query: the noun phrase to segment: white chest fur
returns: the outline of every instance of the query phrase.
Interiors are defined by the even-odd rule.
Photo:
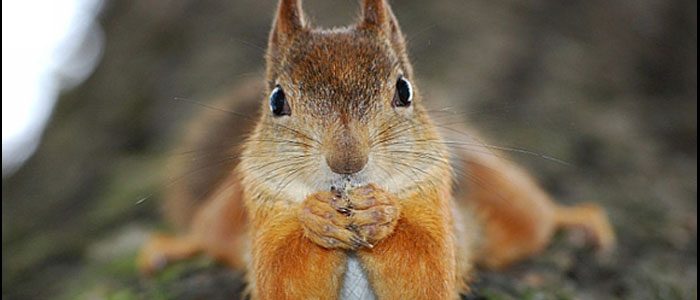
[[[346,271],[343,278],[343,282],[340,295],[340,300],[372,300],[376,299],[374,292],[371,287],[368,278],[359,261],[355,255],[352,254],[348,256]]]

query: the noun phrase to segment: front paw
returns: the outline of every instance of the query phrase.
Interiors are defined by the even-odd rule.
[[[348,192],[347,197],[349,198],[352,209],[352,213],[350,217],[351,222],[350,227],[352,231],[357,233],[362,239],[373,245],[390,235],[394,231],[400,215],[400,211],[398,203],[395,197],[380,188],[374,184],[370,184],[365,186],[354,188]]]
[[[352,231],[351,209],[347,207],[346,200],[342,198],[340,194],[335,192],[318,192],[307,197],[303,203],[299,216],[300,221],[304,229],[304,235],[319,246],[329,249],[336,249],[355,250],[363,246],[368,247],[372,246],[360,237],[359,233]]]

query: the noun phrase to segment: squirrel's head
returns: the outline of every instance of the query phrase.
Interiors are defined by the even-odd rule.
[[[406,191],[423,181],[432,181],[449,169],[445,151],[422,105],[414,80],[412,69],[406,53],[404,38],[394,15],[385,0],[364,0],[359,23],[348,27],[326,30],[311,27],[305,19],[299,0],[281,0],[268,43],[266,98],[261,118],[255,131],[246,144],[242,166],[247,177],[254,177],[268,189],[301,199],[306,194],[340,185],[345,181],[356,185],[374,183],[394,192]]]

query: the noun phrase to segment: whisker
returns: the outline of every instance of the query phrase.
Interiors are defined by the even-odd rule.
[[[231,157],[226,157],[209,164],[195,168],[175,177],[169,177],[167,181],[164,185],[164,187],[169,187],[185,179],[190,176],[219,165],[224,163],[233,161],[234,159]],[[136,201],[136,205],[141,204],[150,199],[156,194],[152,193],[144,197],[143,197]]]
[[[281,192],[298,177],[297,174],[298,174],[306,168],[304,167],[308,167],[308,163],[296,167],[294,171],[288,173],[280,182],[282,183],[278,188],[274,198],[278,197]]]
[[[392,180],[394,184],[394,186],[398,186],[396,182],[395,177],[391,175],[391,174],[381,163],[377,163],[376,166],[387,176],[383,176],[382,181],[385,180]]]
[[[418,174],[414,171],[413,171],[412,167],[406,164],[401,164],[401,162],[395,160],[390,156],[384,156],[392,163],[397,164],[397,163],[401,165],[405,168],[408,168],[409,171],[412,171],[413,175],[414,176],[411,176],[405,172],[402,168],[394,168],[394,170],[400,173],[411,180],[415,182],[419,182]],[[420,184],[417,184],[413,186],[415,186],[422,192],[420,193],[425,193],[425,191]]]
[[[524,154],[533,156],[557,163],[567,166],[574,166],[570,163],[565,161],[551,156],[520,148],[502,146],[485,144],[479,145],[464,143],[453,141],[443,141],[447,145],[453,144],[451,145],[472,146],[476,146],[504,151],[508,151],[511,152]]]
[[[193,104],[198,106],[216,111],[228,113],[244,118],[247,120],[254,121],[253,119],[249,118],[249,116],[230,110],[220,108],[203,103],[193,100],[177,96],[172,98],[173,100],[178,101],[186,102],[190,104]]]
[[[259,51],[260,53],[265,54],[266,54],[266,48],[251,42],[234,37],[231,37],[230,40],[234,41],[234,40],[239,42],[243,44]]]
[[[434,29],[438,25],[437,23],[433,23],[416,32],[411,34],[407,39],[407,43],[410,45],[414,39],[421,35],[422,34],[427,32],[430,30]]]
[[[490,191],[498,198],[504,201],[509,201],[499,190],[495,189],[495,186],[473,174],[461,168],[457,169],[453,168],[452,170],[459,175],[452,178],[452,183],[456,185],[461,184],[461,180],[465,179],[482,188]],[[389,160],[393,163],[400,165],[410,170],[419,171],[427,175],[426,181],[432,182],[435,180],[440,180],[434,175],[432,175],[420,169],[394,159],[393,156],[388,156]],[[494,171],[499,177],[498,172],[487,166],[479,164]],[[410,178],[406,173],[400,172],[401,168],[396,168],[396,170]],[[417,175],[414,171],[414,180],[418,181]],[[441,161],[439,162],[442,163],[450,164],[449,162]],[[506,180],[511,180],[508,178],[503,178]],[[416,159],[423,159],[424,157]],[[458,164],[461,166],[464,164]]]
[[[375,141],[379,137],[391,130],[393,129],[399,124],[404,121],[403,118],[397,115],[393,115],[389,120],[385,122],[380,126],[384,128],[380,131],[372,134],[369,137],[371,141]],[[372,146],[377,142],[373,142]]]
[[[459,141],[454,141],[438,139],[416,139],[418,140],[406,141],[400,141],[388,143],[383,143],[379,145],[383,147],[399,145],[403,145],[407,142],[413,143],[430,145],[435,143],[439,143],[451,147],[455,147],[459,146],[464,147],[479,147],[491,150],[497,150],[523,154],[536,157],[567,166],[572,167],[573,164],[558,158],[526,149],[521,148],[504,146],[482,143],[471,143]],[[510,160],[492,151],[488,151],[495,156],[503,159]],[[475,140],[475,138],[469,137]]]
[[[313,146],[309,144],[299,141],[290,140],[274,139],[250,139],[247,141],[252,142],[266,142],[278,144],[284,144],[302,146],[310,148],[313,148]]]
[[[486,114],[509,111],[510,110],[528,105],[525,103],[510,103],[499,107],[487,109],[480,110],[458,111],[454,111],[455,106],[451,106],[439,109],[427,110],[427,112],[434,118],[434,113],[441,114],[446,114],[452,116],[464,117],[469,116]]]
[[[572,164],[559,158],[522,148],[493,145],[482,142],[477,138],[467,133],[444,125],[434,124],[435,127],[442,128],[456,133],[467,138],[478,142],[480,144],[468,144],[464,143],[461,145],[471,146],[475,147],[479,146],[489,150],[493,155],[500,158],[510,160],[490,150],[499,150],[528,155],[567,166],[572,166]],[[378,140],[373,139],[372,146],[383,145],[389,145],[398,143],[399,142],[391,143],[386,142],[395,139],[399,133],[395,133]],[[405,120],[413,124],[411,126],[403,130],[409,130],[421,127],[426,125],[411,119],[406,118]],[[381,132],[382,134],[388,132],[386,129]],[[436,140],[436,142],[441,142],[440,140]],[[444,144],[449,145],[446,141]],[[460,124],[463,122],[455,122]]]
[[[173,97],[173,100],[180,101],[199,106],[205,108],[225,113],[228,113],[252,122],[256,122],[259,120],[251,118],[247,115],[234,111],[213,106],[193,100],[181,97]],[[320,146],[321,142],[313,138],[309,135],[300,131],[278,123],[274,123],[268,122],[268,126],[269,125],[285,129],[305,139],[312,141]]]
[[[441,162],[439,163],[449,164],[449,160],[436,155],[430,153],[424,152],[405,150],[386,150],[387,153],[391,153],[408,155],[409,158],[428,159],[435,162]]]
[[[269,182],[274,178],[280,176],[284,176],[283,180],[284,179],[286,179],[289,174],[294,172],[298,172],[297,169],[298,169],[302,166],[304,166],[304,162],[297,162],[293,164],[287,164],[277,167],[266,172],[268,175],[263,178],[264,183],[265,182]]]
[[[279,164],[284,165],[292,166],[296,163],[294,162],[302,161],[304,157],[305,158],[313,155],[300,155],[291,157],[286,157],[283,159],[278,159],[270,161],[260,165],[253,166],[245,170],[250,172],[254,171],[259,171],[272,166],[279,165]],[[274,169],[273,170],[273,171],[277,169],[280,169],[278,168]]]

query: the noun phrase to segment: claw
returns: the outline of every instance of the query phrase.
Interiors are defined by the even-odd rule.
[[[342,214],[346,216],[351,216],[352,214],[352,210],[348,208],[344,207],[339,207],[341,208],[337,208],[337,211]]]
[[[333,186],[332,186],[330,190],[333,194],[334,196],[334,198],[338,199],[342,198],[342,190],[337,188]]]
[[[373,245],[363,239],[360,238],[356,236],[355,236],[351,238],[351,242],[357,247],[355,248],[359,248],[359,246],[362,246],[371,249],[373,248]]]
[[[359,230],[358,226],[354,224],[351,224],[347,226],[346,225],[346,229],[352,231],[352,232],[357,234]]]

